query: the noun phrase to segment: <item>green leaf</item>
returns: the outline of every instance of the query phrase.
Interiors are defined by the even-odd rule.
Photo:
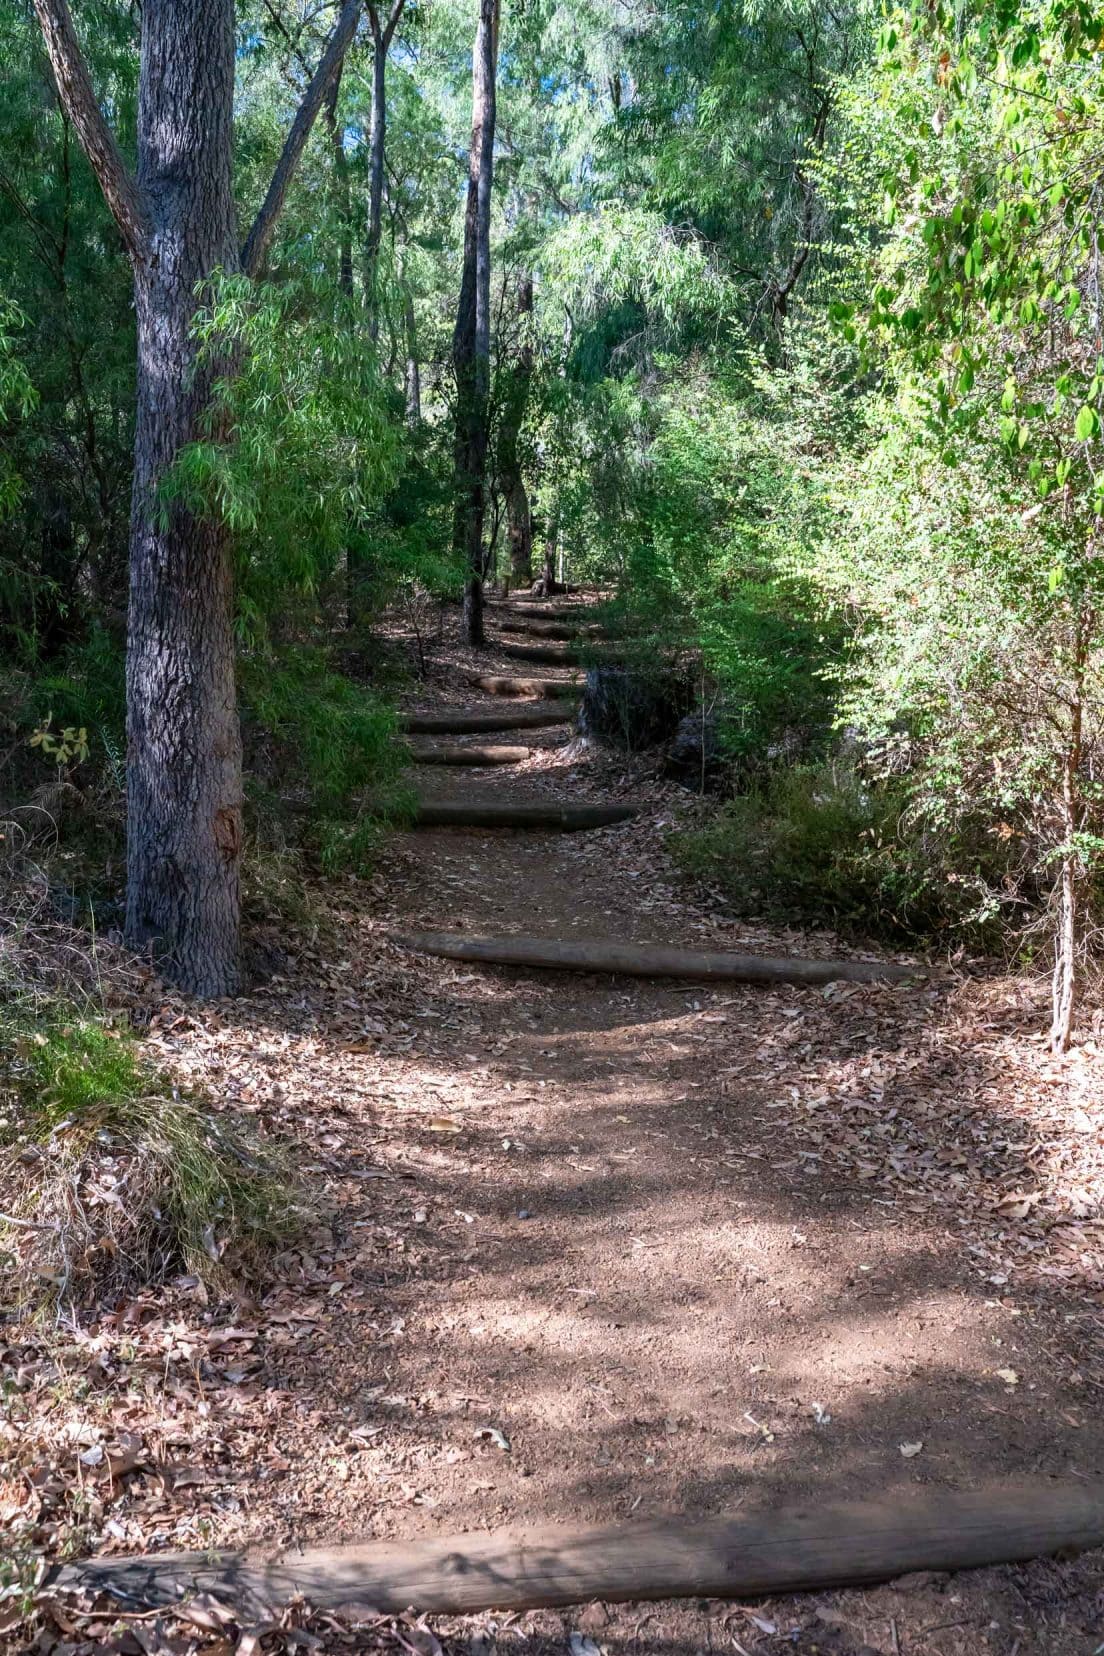
[[[1085,442],[1093,440],[1099,436],[1101,425],[1100,419],[1097,412],[1087,404],[1082,406],[1078,413],[1075,424],[1075,436],[1078,441]]]

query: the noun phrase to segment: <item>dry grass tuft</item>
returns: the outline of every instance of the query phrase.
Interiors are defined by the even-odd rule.
[[[308,1215],[286,1154],[263,1137],[254,1123],[187,1096],[144,1062],[128,1027],[118,1027],[109,1007],[138,1002],[154,977],[150,967],[117,944],[106,944],[61,917],[47,875],[21,856],[11,856],[0,924],[0,1274],[19,1308],[51,1300],[80,1304],[103,1292],[154,1285],[183,1270],[216,1287],[255,1274],[267,1249],[285,1243]],[[7,824],[9,855],[16,838]]]

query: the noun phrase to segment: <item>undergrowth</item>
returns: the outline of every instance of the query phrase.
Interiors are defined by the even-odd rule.
[[[778,767],[749,792],[727,801],[703,827],[674,836],[674,856],[686,872],[719,890],[733,911],[799,922],[828,923],[843,931],[882,937],[895,942],[934,943],[952,939],[983,948],[997,948],[1006,936],[1010,909],[1022,903],[1021,885],[1007,843],[963,823],[953,835],[933,833],[918,816],[902,782],[867,780],[854,763],[841,759],[833,763]]]
[[[372,863],[389,824],[408,815],[413,803],[402,781],[403,748],[396,738],[395,710],[385,698],[334,668],[323,649],[305,646],[284,651],[278,663],[249,659],[242,666],[243,727],[250,779],[248,793],[256,842],[259,850],[278,839],[300,844],[326,874],[349,870],[364,872]]]
[[[0,1176],[0,1247],[18,1298],[78,1301],[104,1289],[153,1284],[184,1270],[217,1287],[235,1276],[253,1274],[266,1251],[291,1237],[304,1214],[286,1156],[259,1136],[253,1125],[185,1096],[143,1062],[132,1037],[103,1020],[56,1005],[35,1016],[19,1002],[0,1009],[0,1144],[4,1169]]]

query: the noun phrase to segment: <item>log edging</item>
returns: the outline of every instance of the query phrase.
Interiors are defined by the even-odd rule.
[[[588,1529],[566,1526],[272,1553],[222,1552],[95,1558],[59,1566],[47,1578],[46,1589],[101,1593],[147,1608],[174,1604],[201,1591],[250,1611],[278,1608],[300,1593],[316,1608],[335,1610],[353,1602],[387,1612],[457,1613],[550,1607],[601,1600],[609,1602],[690,1597],[737,1598],[871,1584],[922,1569],[955,1571],[1104,1546],[1104,1479],[1034,1480],[959,1492],[937,1489],[891,1493],[862,1502],[820,1502],[693,1521],[680,1518]]]

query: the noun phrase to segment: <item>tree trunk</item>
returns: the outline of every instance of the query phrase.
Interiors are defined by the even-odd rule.
[[[1069,698],[1070,725],[1062,761],[1060,820],[1063,842],[1058,885],[1058,911],[1053,978],[1051,1044],[1058,1053],[1067,1051],[1071,1043],[1076,1010],[1081,947],[1081,903],[1083,878],[1082,855],[1076,840],[1084,827],[1084,803],[1081,790],[1081,772],[1083,756],[1083,702],[1091,619],[1082,612],[1077,619],[1073,655],[1072,683]]]
[[[369,211],[365,250],[365,264],[370,333],[373,339],[378,339],[379,317],[378,267],[382,233],[382,208],[384,177],[386,132],[386,62],[390,38],[380,26],[372,8],[369,12],[373,38],[372,88],[369,140]]]
[[[380,308],[379,281],[379,257],[382,235],[382,210],[385,175],[386,145],[386,62],[392,39],[402,14],[405,0],[394,0],[385,22],[375,4],[366,7],[373,42],[372,91],[370,115],[368,172],[369,184],[369,208],[365,247],[365,271],[370,333],[373,340],[378,339]]]
[[[532,345],[528,330],[529,320],[533,307],[533,277],[527,272],[519,282],[517,296],[517,314],[522,332],[515,361],[509,373],[507,390],[503,402],[499,448],[499,469],[506,505],[511,577],[514,586],[530,586],[533,580],[532,563],[533,532],[530,505],[522,470],[519,449],[520,432],[527,408],[533,363]]]
[[[483,647],[483,534],[490,378],[490,222],[496,104],[496,73],[499,14],[498,0],[479,0],[479,17],[473,53],[472,130],[465,220],[463,273],[452,348],[457,394],[455,447],[456,503],[454,542],[469,572],[464,598],[463,629],[465,640],[472,646]]]
[[[254,272],[263,262],[291,177],[359,17],[360,0],[348,0],[296,117],[239,264],[232,187],[235,0],[143,0],[136,177],[130,176],[96,97],[65,0],[34,0],[62,105],[72,121],[125,242],[134,270],[138,351],[127,664],[128,793],[127,940],[133,945],[157,944],[174,979],[189,991],[211,995],[234,993],[240,982],[241,743],[235,700],[231,554],[224,528],[158,496],[160,485],[185,444],[205,433],[214,367],[200,364],[191,329],[201,286],[216,269]]]
[[[545,596],[551,595],[556,589],[556,556],[559,531],[557,514],[553,513],[550,519],[547,533],[544,544],[544,552],[541,582]]]
[[[339,236],[338,280],[341,291],[350,299],[354,292],[351,194],[343,132],[338,119],[337,108],[341,76],[335,76],[328,93],[325,109],[325,119],[333,160],[334,172],[333,189]]]
[[[365,248],[365,288],[370,338],[378,342],[380,321],[379,260],[382,232],[382,212],[386,135],[386,63],[391,33],[381,25],[376,8],[370,5],[367,10],[373,40],[372,87],[369,132],[369,206]],[[347,623],[352,628],[363,626],[368,620],[366,599],[369,571],[363,550],[350,548],[347,554]]]
[[[404,294],[403,322],[405,351],[404,388],[405,420],[408,428],[415,429],[420,425],[422,416],[420,373],[417,349],[417,336],[413,298],[408,288]]]
[[[1068,853],[1062,857],[1058,885],[1058,912],[1055,941],[1055,962],[1053,971],[1051,1045],[1056,1052],[1067,1052],[1071,1043],[1077,998],[1077,971],[1079,948],[1080,917],[1078,860],[1075,853]]]
[[[135,266],[138,357],[127,670],[128,775],[127,938],[132,945],[161,944],[170,951],[174,978],[196,993],[231,994],[239,985],[239,871],[241,847],[241,749],[235,698],[230,551],[225,531],[176,504],[161,505],[157,488],[183,446],[198,436],[209,396],[210,373],[198,372],[191,328],[199,285],[216,269],[237,270],[238,252],[231,178],[234,51],[234,0],[144,0],[136,177],[150,212],[150,256]]]

